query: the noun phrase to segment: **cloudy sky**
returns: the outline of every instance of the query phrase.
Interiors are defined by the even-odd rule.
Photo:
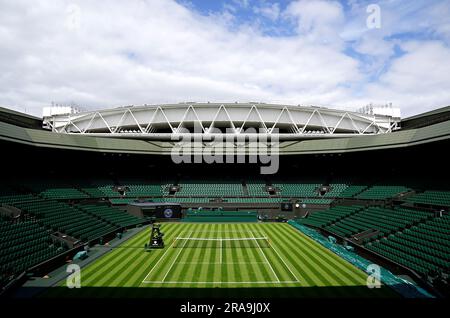
[[[384,0],[380,1],[344,0],[340,1],[198,0],[110,0],[106,1],[0,0],[0,105],[41,116],[43,106],[49,106],[53,102],[61,104],[77,104],[89,109],[144,104],[190,101],[255,101],[315,105],[355,109],[368,103],[383,104],[390,102],[401,108],[404,117],[450,104],[450,2],[425,0],[409,1]]]

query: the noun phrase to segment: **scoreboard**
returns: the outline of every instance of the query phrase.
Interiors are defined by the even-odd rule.
[[[139,217],[153,217],[159,219],[178,219],[182,217],[181,210],[181,205],[177,203],[165,203],[143,202],[137,203],[132,203],[128,205],[127,209],[129,213]]]

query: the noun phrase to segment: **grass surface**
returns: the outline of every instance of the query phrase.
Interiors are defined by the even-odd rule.
[[[164,223],[160,228],[165,234],[166,248],[145,252],[144,245],[148,241],[150,229],[145,230],[81,270],[81,288],[69,290],[65,287],[53,288],[45,295],[50,296],[111,297],[193,297],[218,296],[299,297],[303,296],[316,297],[352,297],[393,296],[394,292],[384,286],[380,289],[370,289],[366,287],[367,275],[287,224],[277,223],[230,224]],[[176,237],[228,239],[239,238],[268,237],[270,246],[259,243],[239,247],[239,242],[235,242],[232,247],[222,242],[202,248],[177,243],[178,247],[173,247]]]

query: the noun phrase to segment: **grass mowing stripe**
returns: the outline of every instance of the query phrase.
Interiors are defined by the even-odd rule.
[[[248,258],[248,262],[254,261],[258,262],[262,262],[265,264],[254,264],[248,265],[253,271],[258,273],[256,281],[269,281],[267,282],[280,281],[277,275],[274,271],[272,267],[264,253],[261,247],[252,247],[253,248],[248,248],[249,252],[252,256]],[[254,229],[254,225],[246,224],[242,227],[248,231],[247,236],[251,237],[255,237],[253,233]],[[254,242],[258,246],[259,242]]]
[[[243,255],[245,255],[244,261],[249,265],[237,265],[242,267],[243,266],[248,269],[249,277],[247,281],[252,281],[250,282],[256,281],[256,282],[260,281],[265,280],[263,275],[264,271],[262,266],[256,266],[251,262],[254,260],[263,260],[262,254],[260,254],[259,248],[251,247],[246,247],[243,240],[241,243]],[[248,228],[248,224],[242,224],[241,227],[245,230],[251,232],[243,235],[247,238],[253,237],[251,230]]]
[[[286,239],[290,241],[293,240],[297,241],[297,245],[296,252],[298,252],[302,255],[303,259],[306,263],[309,263],[308,267],[315,273],[315,285],[320,286],[328,286],[337,285],[338,283],[335,278],[323,269],[323,264],[322,260],[315,255],[311,249],[311,242],[307,240],[303,240],[302,236],[296,235],[291,235],[287,232],[285,232]]]
[[[170,259],[170,255],[172,252],[172,247],[174,242],[174,238],[179,235],[182,230],[189,228],[188,226],[184,228],[178,226],[178,231],[175,231],[172,236],[169,236],[169,245],[166,245],[164,249],[158,250],[152,250],[152,254],[154,253],[158,256],[155,256],[154,263],[147,269],[147,273],[142,280],[155,280],[151,277],[157,277],[161,272],[161,268],[165,267],[160,265],[165,265]]]
[[[276,247],[276,245],[271,245],[270,252],[270,254],[268,253],[272,258],[276,265],[277,263],[281,273],[285,276],[282,278],[286,281],[299,281],[298,279],[284,259],[278,251]],[[263,232],[262,233],[263,236],[268,236],[267,233]]]
[[[176,244],[182,244],[174,249],[174,244],[167,247],[169,249],[166,256],[161,262],[157,268],[161,274],[161,275],[156,276],[160,279],[149,279],[154,280],[163,281],[169,276],[173,266],[174,266],[179,256],[183,251],[187,242],[187,241],[182,242],[176,242]],[[195,224],[190,224],[185,228],[185,232],[178,234],[180,235],[188,237],[192,235],[195,231]],[[176,240],[176,237],[173,239]]]
[[[130,283],[133,282],[135,277],[139,276],[147,269],[149,264],[151,263],[152,259],[156,258],[156,256],[151,254],[152,253],[142,250],[140,256],[138,256],[125,272],[125,275],[123,274],[116,278],[120,281],[119,285],[127,286],[132,287],[130,286],[134,286]],[[170,235],[170,230],[169,233]]]
[[[300,249],[295,249],[295,253],[300,252],[303,256],[303,261],[309,265],[307,266],[303,266],[304,269],[314,272],[314,276],[312,276],[313,282],[314,282],[312,286],[318,286],[327,287],[331,285],[327,278],[322,275],[324,271],[322,268],[323,262],[320,258],[310,257],[314,254],[309,253],[309,250],[311,242],[307,240],[302,240],[301,235],[295,235],[291,236],[287,230],[287,228],[285,225],[283,236],[282,234],[277,242],[286,242],[283,244],[279,244],[282,249],[287,242],[291,242],[297,246],[300,246]],[[307,292],[313,292],[315,297],[321,297],[326,296],[322,293],[329,291],[329,289],[313,289]]]
[[[214,267],[218,266],[214,264],[213,265],[215,257],[217,253],[217,246],[213,246],[215,247],[201,248],[205,250],[204,257],[201,259],[205,261],[199,266],[202,268],[199,278],[199,280],[204,282],[213,281],[212,276]],[[214,224],[208,224],[207,227],[207,231],[211,231],[211,233],[210,234],[205,237],[207,238],[213,238],[217,236],[217,233],[214,233]]]
[[[293,269],[296,270],[302,279],[301,284],[305,286],[313,286],[317,285],[317,272],[311,260],[303,255],[299,251],[298,244],[297,240],[292,238],[288,239],[284,232],[277,229],[274,225],[273,227],[269,227],[269,231],[272,238],[276,238],[272,242],[286,257],[293,266]],[[298,268],[301,266],[301,269]]]
[[[145,250],[144,246],[148,239],[144,236],[142,239],[138,241],[140,246],[142,246],[142,248],[136,249],[132,249],[132,253],[127,255],[127,260],[123,262],[121,266],[116,269],[118,270],[113,270],[108,273],[109,279],[108,278],[105,284],[109,286],[113,286],[115,281],[117,281],[119,276],[124,272],[130,271],[129,267],[133,265],[136,260],[140,256],[147,254]]]
[[[323,257],[327,254],[322,254],[320,258],[314,251],[315,251],[311,241],[305,240],[304,241],[303,237],[297,236],[297,238],[301,241],[299,245],[299,250],[306,255],[307,255],[310,260],[316,265],[313,266],[318,268],[316,272],[320,279],[323,280],[325,285],[339,285],[339,279],[334,275],[328,271],[325,270],[323,264],[324,266]],[[286,235],[293,238],[294,236],[287,233],[286,231]]]
[[[182,246],[181,246],[180,250],[177,251],[176,254],[175,258],[172,260],[170,264],[171,264],[167,270],[167,271],[163,277],[162,279],[163,283],[167,277],[178,259],[180,255],[183,251],[188,241],[186,241],[188,240],[184,241]],[[192,232],[191,231],[188,235],[188,238],[192,236]],[[171,248],[170,246],[169,248]]]
[[[181,274],[176,277],[176,280],[180,280],[193,281],[198,280],[201,271],[201,267],[197,265],[193,265],[185,264],[184,267],[186,268],[184,273],[179,273]],[[203,261],[202,254],[203,256],[203,249],[199,248],[191,248],[186,260],[188,262],[196,262]]]
[[[142,282],[148,275],[153,268],[155,267],[169,247],[172,241],[172,238],[179,234],[183,227],[176,226],[176,224],[163,224],[161,227],[161,231],[165,234],[166,238],[165,248],[162,250],[151,250],[151,252],[145,252],[148,256],[148,263],[143,265],[140,270],[136,271],[136,272],[130,279],[130,285],[135,286],[139,286]]]
[[[222,244],[219,244],[219,245],[215,252],[215,256],[212,260],[215,264],[219,264],[221,265],[217,265],[211,266],[212,270],[211,276],[213,281],[219,282],[221,282],[223,278],[222,276],[223,260],[223,248]],[[220,225],[214,225],[213,228],[216,231],[220,230]],[[222,233],[218,233],[214,236],[217,238],[222,238]],[[215,286],[220,287],[221,285],[220,283],[219,284],[215,284]]]
[[[104,268],[105,264],[109,263],[116,258],[120,254],[132,253],[133,249],[121,248],[117,248],[119,249],[114,249],[103,256],[98,260],[94,263],[87,266],[84,270],[88,276],[88,284],[91,280],[95,280],[99,275],[102,275],[102,271],[99,271],[99,267]],[[135,237],[131,238],[131,242],[125,241],[129,244],[126,246],[137,246],[137,244],[143,247],[146,239],[147,234],[148,230],[144,230]],[[95,273],[92,276],[91,273]]]
[[[313,250],[331,262],[333,260],[335,267],[340,268],[340,273],[347,278],[347,284],[354,284],[361,285],[361,281],[365,283],[367,275],[362,271],[353,265],[319,244],[319,243],[314,241],[306,236],[302,236],[307,240],[309,240],[312,242],[310,245]],[[295,232],[296,230],[288,226]]]
[[[292,238],[296,237],[295,238],[301,241],[302,244],[299,244],[299,251],[305,255],[313,262],[319,279],[322,280],[323,285],[333,286],[340,285],[341,279],[332,273],[324,269],[324,263],[322,259],[318,257],[317,253],[315,251],[312,241],[308,240],[302,235],[295,235],[291,232],[285,231],[286,235]],[[327,254],[321,254],[322,257]]]
[[[231,265],[236,276],[232,276],[232,280],[235,281],[246,281],[250,278],[247,272],[245,266],[243,271],[241,267],[236,264],[232,264],[234,265]],[[240,261],[244,261],[243,255],[241,249],[239,248],[231,248],[232,259],[235,260]],[[235,224],[232,225],[232,231],[236,231],[238,226]],[[236,280],[233,279],[235,278]]]
[[[330,286],[347,286],[352,285],[347,282],[341,277],[342,273],[340,269],[340,264],[345,265],[353,269],[351,264],[340,263],[342,260],[336,255],[332,254],[332,251],[324,250],[318,253],[319,258],[317,259],[321,260],[320,264],[322,268],[322,271],[326,271],[328,274],[328,276],[332,276],[336,277],[335,279],[338,283]],[[317,252],[317,248],[316,250],[315,247],[316,242],[312,241],[305,236],[301,235],[301,239],[305,241],[309,241],[310,245],[304,244],[301,245],[307,249],[312,253]],[[335,292],[337,296],[348,296],[348,292],[346,290],[337,288]],[[354,268],[355,274],[359,269]],[[363,285],[362,283],[356,284],[357,285]],[[295,232],[290,232],[293,233],[295,236]],[[338,268],[338,271],[335,269]]]
[[[200,266],[196,265],[190,265],[189,263],[196,262],[203,257],[205,251],[201,248],[189,247],[185,249],[183,257],[183,262],[187,263],[178,267],[171,279],[171,281],[185,281],[189,278],[195,281],[200,274],[201,270]],[[198,232],[199,225],[195,224],[192,230],[194,233]],[[198,238],[198,234],[194,236]]]
[[[241,261],[237,260],[235,261],[233,260],[231,261],[236,262],[236,268],[242,268],[242,267],[246,268],[247,277],[245,281],[259,281],[263,280],[264,275],[263,271],[261,267],[257,268],[254,264],[251,264],[251,260],[256,260],[260,259],[261,255],[259,253],[256,248],[246,247],[244,241],[238,241],[240,247],[239,249],[243,255],[242,262],[248,263],[248,265],[240,265]],[[240,226],[244,229],[248,230],[247,224]],[[244,236],[248,236],[248,234]],[[236,226],[239,227],[239,225]]]
[[[119,254],[125,252],[122,250],[116,249],[112,249],[112,250],[108,252],[104,255],[99,258],[96,262],[90,264],[84,268],[83,269],[83,274],[89,278],[84,280],[85,283],[90,283],[92,278],[93,279],[101,274],[101,271],[99,271],[99,268],[104,268],[104,264],[114,259]],[[134,242],[143,237],[144,237],[144,233],[146,230],[141,231],[136,237],[130,239]]]
[[[97,268],[91,269],[88,266],[87,272],[93,274],[86,279],[85,278],[85,283],[97,285],[105,285],[108,279],[112,274],[112,272],[118,270],[116,269],[123,266],[127,263],[125,261],[128,257],[136,251],[133,249],[128,249],[124,252],[122,248],[121,250],[113,250],[108,254],[101,258],[98,262]]]
[[[97,278],[107,279],[109,274],[110,274],[109,269],[114,267],[119,268],[123,268],[122,260],[128,256],[136,251],[135,249],[129,249],[124,253],[124,249],[115,249],[101,257],[96,263],[93,263],[97,266],[89,266],[83,270],[82,274],[83,279],[82,284],[86,286],[110,286],[106,284],[102,284],[102,281]],[[97,295],[95,289],[88,289],[88,291],[83,293],[84,296],[88,297]],[[139,233],[137,238],[133,241],[136,241],[140,239],[142,233]],[[115,256],[122,254],[124,255],[120,257]],[[112,290],[107,290],[112,292]]]

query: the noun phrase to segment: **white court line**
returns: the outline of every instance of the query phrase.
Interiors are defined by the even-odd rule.
[[[240,231],[231,230],[229,231],[225,230],[221,231],[208,231],[204,230],[206,231],[194,231],[197,233],[250,233],[255,232],[250,230]],[[192,232],[186,231],[181,231],[180,234],[181,236],[181,234],[186,232],[190,233]]]
[[[172,243],[163,254],[159,259],[155,265],[154,265],[150,271],[146,276],[142,282],[143,283],[145,282],[147,278],[153,271],[161,261],[169,250],[171,250],[171,247],[174,245],[175,241],[175,239]]]
[[[157,262],[146,276],[142,282],[142,283],[147,284],[215,284],[280,284],[299,283],[300,281],[287,264],[281,256],[274,246],[272,246],[278,257],[288,269],[296,281],[281,281],[271,265],[262,249],[258,243],[258,246],[266,262],[238,262],[222,263],[222,256],[220,263],[199,262],[180,262],[176,264],[209,264],[213,265],[228,264],[236,264],[240,265],[251,264],[268,264],[271,269],[277,280],[278,281],[264,281],[242,282],[232,282],[228,281],[212,282],[202,282],[170,281],[164,281],[173,266],[184,247],[184,245],[180,250],[180,251],[164,277],[162,281],[147,281],[147,277],[152,273],[159,263],[174,244],[175,240]],[[206,233],[243,233],[247,232],[252,234],[253,238],[256,240],[253,231],[200,231]],[[257,233],[261,233],[267,238],[266,232],[259,232]],[[191,230],[189,237],[194,233]]]
[[[184,247],[186,244],[188,240],[187,239],[184,243],[184,244],[176,256],[174,260],[169,268],[166,273],[162,280],[163,282],[167,276],[175,263],[182,251],[183,251]],[[191,237],[192,233],[192,231],[190,235]]]
[[[252,281],[254,282],[242,281],[233,282],[231,281],[221,281],[217,282],[211,281],[203,281],[205,282],[193,281],[189,282],[183,281],[145,281],[142,283],[155,284],[287,284],[298,283],[298,281]]]
[[[272,244],[271,246],[272,248],[276,253],[279,258],[288,269],[293,276],[297,281],[297,282],[301,282],[300,281],[297,277],[293,272],[291,269],[284,260],[279,253]],[[263,232],[264,236],[265,235],[267,234]]]
[[[185,265],[238,265],[257,264],[266,264],[268,263],[264,261],[262,262],[179,262],[176,264]]]
[[[262,254],[269,266],[276,278],[279,283],[280,281],[280,280],[278,276],[275,272],[273,268],[269,262],[267,258],[259,244],[260,243],[257,243],[260,251],[261,251]],[[253,233],[252,231],[252,235],[255,239],[255,237]],[[256,239],[255,240],[256,242]]]
[[[222,250],[223,242],[224,241],[220,240],[220,253],[219,262],[222,263]]]

